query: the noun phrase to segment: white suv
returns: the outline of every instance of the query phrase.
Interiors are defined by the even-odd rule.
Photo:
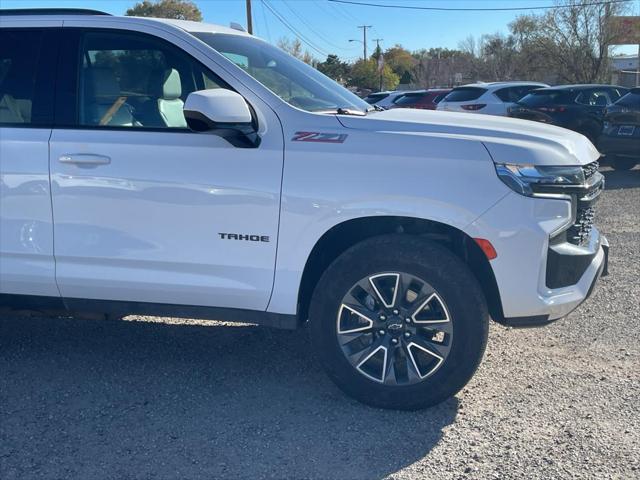
[[[345,391],[363,402],[382,407],[412,409],[433,405],[453,395],[470,380],[485,350],[489,318],[513,326],[542,325],[567,315],[586,299],[607,264],[607,241],[592,224],[593,209],[604,183],[597,168],[598,152],[586,138],[568,130],[526,121],[417,110],[378,111],[312,68],[245,32],[202,23],[108,16],[85,11],[44,11],[2,11],[0,26],[0,297],[4,305],[76,313],[172,315],[250,322],[291,329],[307,323],[316,352],[332,379]]]
[[[548,87],[548,84],[533,82],[492,82],[490,83],[479,83],[466,85],[454,88],[437,106],[437,110],[476,113],[504,116],[508,115],[509,108],[516,105],[518,101],[532,91],[539,88]]]

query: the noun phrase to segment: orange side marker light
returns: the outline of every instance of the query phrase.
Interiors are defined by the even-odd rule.
[[[474,238],[474,240],[484,253],[488,260],[492,260],[497,257],[497,253],[490,241],[482,238]]]

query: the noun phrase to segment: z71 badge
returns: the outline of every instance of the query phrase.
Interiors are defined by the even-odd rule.
[[[347,137],[347,134],[328,133],[316,132],[295,132],[295,133],[291,140],[294,141],[308,142],[329,143],[343,143]]]

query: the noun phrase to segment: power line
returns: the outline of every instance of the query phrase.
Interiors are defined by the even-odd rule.
[[[332,4],[336,9],[338,11],[350,22],[356,22],[358,21],[354,15],[345,7],[336,3]]]
[[[344,48],[331,42],[327,39],[327,35],[324,35],[320,33],[314,28],[292,7],[287,0],[284,0],[283,3],[303,24],[305,26],[314,34],[319,38],[323,40],[326,44],[335,49],[343,50]]]
[[[536,6],[526,7],[499,7],[477,8],[435,7],[384,4],[346,0],[326,0],[329,2],[340,4],[385,8],[407,9],[416,10],[439,11],[508,11],[531,10],[542,10],[566,8],[571,8],[576,6],[591,6],[606,5],[620,3],[626,3],[632,0],[607,0],[581,4],[569,5]]]
[[[288,29],[302,41],[305,43],[311,48],[323,56],[327,56],[328,54],[314,44],[314,43],[310,41],[296,29],[285,20],[272,6],[268,4],[266,0],[261,0],[263,5],[268,8],[271,13]]]
[[[265,9],[264,4],[261,4],[262,6],[261,10],[262,14],[263,21],[269,42],[271,43],[272,40],[271,37],[270,31],[266,17]]]

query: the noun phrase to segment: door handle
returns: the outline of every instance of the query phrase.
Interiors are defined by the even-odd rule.
[[[64,163],[70,164],[85,165],[101,165],[110,164],[111,160],[108,156],[93,154],[64,154],[59,157],[59,162]]]

